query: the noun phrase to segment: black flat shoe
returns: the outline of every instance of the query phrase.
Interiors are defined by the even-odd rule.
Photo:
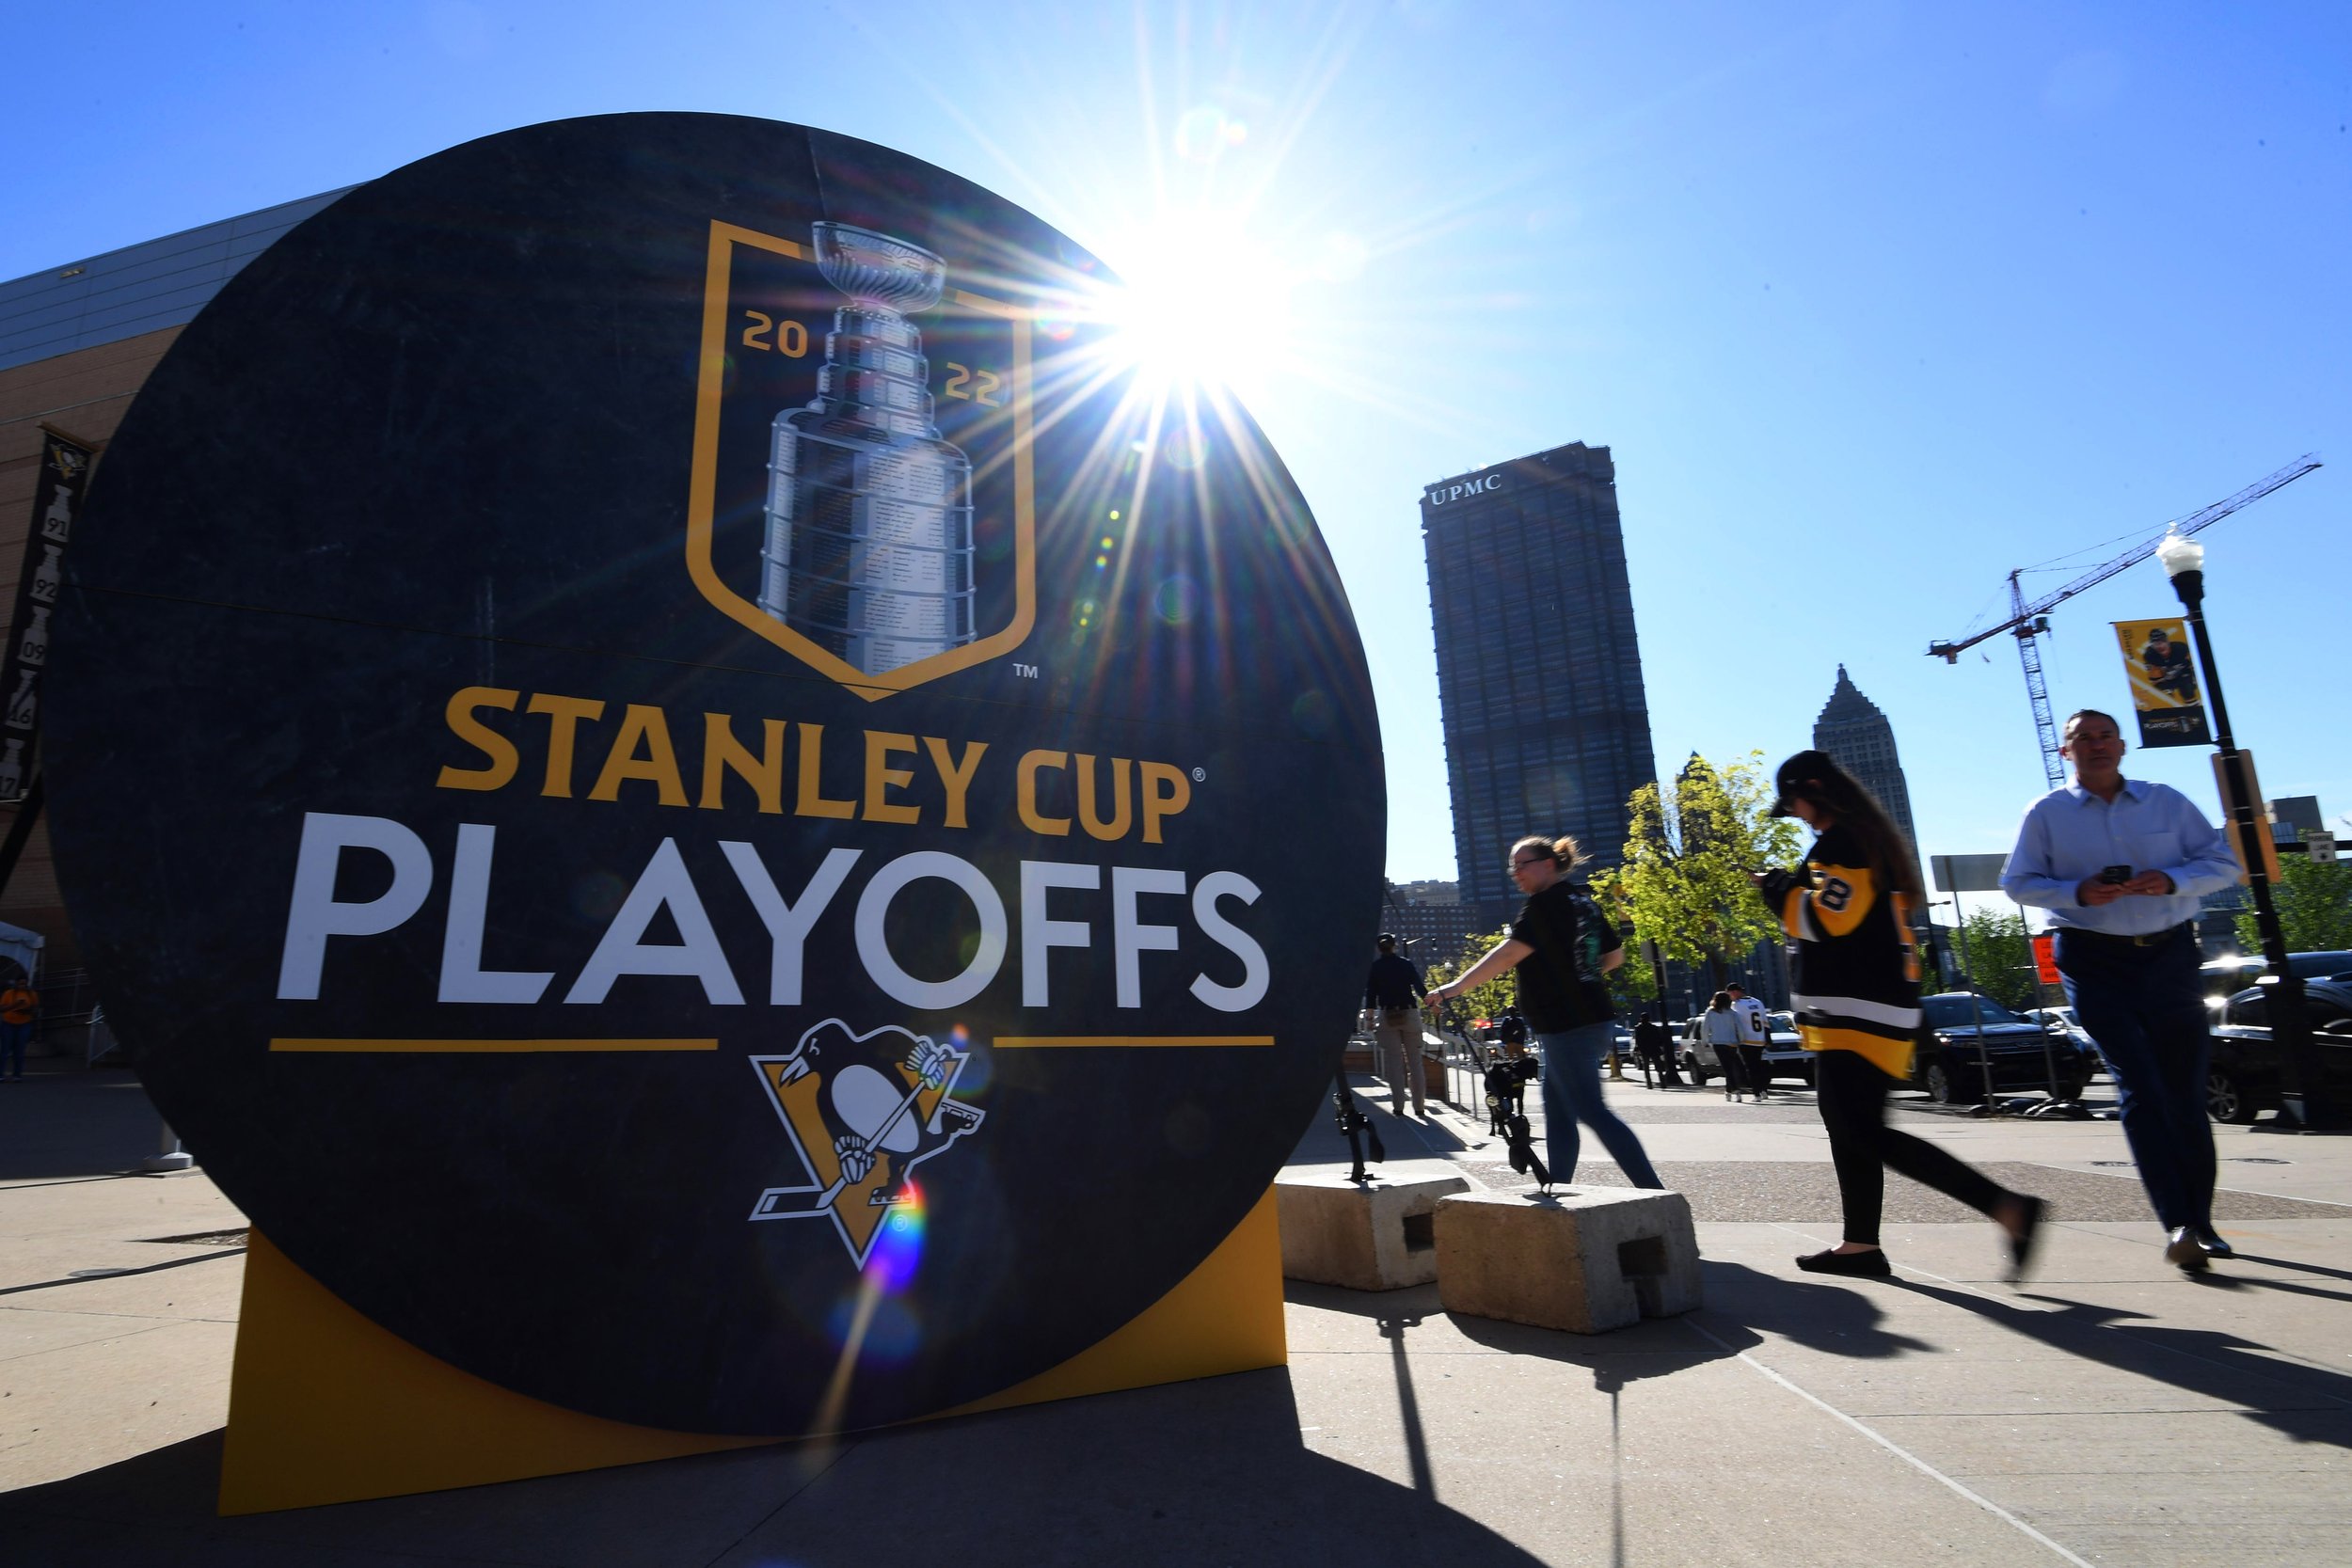
[[[1851,1253],[1839,1253],[1833,1249],[1798,1257],[1795,1260],[1800,1269],[1814,1273],[1861,1277],[1883,1277],[1891,1275],[1892,1270],[1883,1251],[1879,1249]]]
[[[2211,1227],[2197,1227],[2190,1228],[2199,1247],[2208,1258],[2226,1259],[2234,1258],[2234,1248],[2228,1241],[2222,1238]]]
[[[2047,1206],[2043,1200],[2027,1195],[2020,1195],[2025,1207],[2024,1223],[2021,1231],[2009,1237],[2011,1263],[2007,1281],[2013,1284],[2022,1282],[2030,1265],[2039,1239],[2038,1235]]]

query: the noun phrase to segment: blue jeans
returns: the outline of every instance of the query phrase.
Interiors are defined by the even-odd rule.
[[[2148,1196],[2162,1226],[2209,1227],[2217,1165],[2205,1101],[2210,1044],[2196,942],[2185,925],[2161,942],[2144,948],[2060,929],[2054,949],[2067,996],[2119,1086],[2121,1120]]]
[[[1537,1033],[1534,1037],[1543,1051],[1542,1095],[1547,1123],[1548,1164],[1555,1181],[1571,1182],[1580,1155],[1579,1121],[1591,1126],[1606,1149],[1637,1188],[1664,1189],[1634,1132],[1605,1105],[1598,1070],[1612,1045],[1613,1025],[1603,1022],[1558,1033]]]

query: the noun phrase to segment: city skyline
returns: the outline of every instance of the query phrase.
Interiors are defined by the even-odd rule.
[[[401,12],[243,14],[100,3],[53,40],[21,97],[27,124],[74,127],[70,178],[33,159],[0,176],[0,279],[24,276],[213,221],[342,187],[480,135],[561,116],[676,107],[801,120],[906,150],[1037,210],[1142,289],[1193,309],[1177,339],[1233,385],[1315,509],[1366,638],[1387,739],[1391,874],[1407,881],[1453,863],[1433,645],[1405,487],[1574,438],[1614,452],[1656,754],[1785,755],[1805,744],[1824,672],[1840,659],[1904,736],[1922,855],[2003,850],[2042,782],[2018,665],[2002,639],[1947,667],[1925,647],[2005,613],[2007,574],[2049,587],[2308,451],[2330,466],[2206,533],[2210,620],[2237,730],[2274,794],[2352,800],[2352,735],[2310,719],[2308,637],[2328,623],[2352,470],[2352,389],[2328,344],[2352,341],[2352,299],[2337,278],[2352,230],[2352,12],[2002,4],[1966,16],[1883,5],[1803,14],[1705,4],[1671,29],[1637,15],[1418,0],[1378,11],[1308,7],[1275,14],[910,6],[881,17],[691,3],[655,17],[618,7],[447,3]],[[2043,647],[2054,706],[2123,708],[2125,686],[2106,621],[2174,612],[2171,592],[2151,562],[2062,606]],[[2135,752],[2126,767],[2217,810],[2206,752]],[[802,59],[869,59],[874,71],[772,71],[765,49],[713,53],[711,37],[768,40]]]

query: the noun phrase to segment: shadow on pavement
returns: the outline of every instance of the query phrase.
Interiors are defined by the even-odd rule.
[[[2240,1251],[2237,1255],[2237,1261],[2321,1275],[2344,1281],[2352,1281],[2352,1272],[2306,1262],[2259,1256]],[[2220,1276],[2237,1283],[2279,1287],[2286,1283],[2233,1275]],[[2312,1293],[2335,1294],[2307,1288],[2312,1290]]]
[[[158,1149],[162,1122],[135,1075],[125,1069],[87,1069],[43,1061],[22,1083],[0,1089],[0,1181],[24,1181],[117,1175],[132,1170]]]
[[[1975,1293],[1900,1276],[1885,1283],[1976,1314],[2068,1354],[2204,1398],[2241,1406],[2235,1413],[2294,1439],[2352,1449],[2352,1378],[2227,1332],[2161,1325],[2128,1309],[2084,1303],[2042,1291],[2024,1291],[2021,1298],[2042,1304],[2053,1310],[2028,1310]],[[2276,1282],[2214,1279],[2224,1288]]]
[[[1359,1108],[1369,1113],[1387,1150],[1387,1163],[1443,1158],[1469,1146],[1443,1122],[1397,1117],[1388,1109],[1386,1085],[1361,1073],[1351,1073],[1350,1086]],[[1323,1101],[1284,1164],[1291,1165],[1346,1164],[1351,1158],[1346,1139],[1337,1127],[1331,1092],[1327,1088]],[[1379,1165],[1370,1167],[1376,1175]]]
[[[1539,1560],[1433,1497],[1424,1455],[1414,1467],[1419,1485],[1402,1485],[1311,1451],[1302,1440],[1288,1372],[1278,1369],[902,1428],[827,1446],[761,1449],[441,1494],[224,1520],[210,1513],[222,1438],[215,1433],[85,1475],[0,1497],[0,1538],[8,1560],[72,1568],[339,1567],[480,1560],[655,1568],[868,1568],[877,1561],[943,1559],[961,1568],[1044,1564],[1152,1568],[1241,1562],[1359,1568],[1368,1563],[1533,1568]]]
[[[1441,1315],[1467,1339],[1504,1354],[1533,1356],[1582,1368],[1591,1373],[1594,1390],[1608,1399],[1610,1411],[1612,1562],[1625,1563],[1624,1465],[1619,1395],[1632,1382],[1684,1370],[1733,1353],[1692,1333],[1675,1320],[1648,1320],[1605,1335],[1585,1336],[1443,1311],[1436,1284],[1369,1293],[1286,1279],[1285,1299],[1292,1304],[1373,1320],[1390,1343],[1402,1432],[1416,1491],[1434,1492],[1433,1473],[1420,1417],[1420,1402],[1405,1344],[1406,1333]],[[1369,1563],[1389,1561],[1376,1548],[1362,1560]]]
[[[1735,1264],[1702,1262],[1708,1305],[1687,1322],[1679,1318],[1649,1319],[1602,1335],[1580,1335],[1463,1314],[1444,1314],[1454,1330],[1476,1344],[1503,1354],[1546,1359],[1589,1370],[1595,1391],[1609,1400],[1612,1562],[1627,1561],[1620,1396],[1634,1382],[1683,1372],[1761,1343],[1767,1332],[1847,1355],[1890,1356],[1931,1347],[1879,1327],[1883,1311],[1866,1295],[1835,1287],[1786,1280]],[[1385,1292],[1363,1292],[1287,1280],[1284,1296],[1289,1303],[1373,1320],[1391,1345],[1403,1434],[1417,1490],[1425,1488],[1430,1471],[1404,1336],[1443,1311],[1435,1284]],[[1375,1553],[1367,1561],[1391,1560]]]
[[[1669,1320],[1650,1320],[1603,1335],[1587,1336],[1444,1311],[1436,1283],[1385,1291],[1363,1291],[1285,1278],[1284,1298],[1290,1304],[1384,1323],[1400,1319],[1415,1323],[1441,1317],[1472,1341],[1509,1354],[1540,1355],[1551,1359],[1581,1363],[1605,1356],[1634,1354],[1671,1354],[1686,1359],[1709,1358],[1721,1353],[1696,1345]]]
[[[2231,1273],[2205,1276],[2200,1283],[2210,1289],[2232,1290],[2270,1290],[2339,1302],[2352,1302],[2352,1293],[2289,1280],[2265,1278]],[[2275,1260],[2247,1259],[2246,1260],[2269,1262]]]
[[[869,1527],[878,1511],[903,1502],[909,1478],[923,1478],[931,1517],[999,1522],[983,1539],[960,1539],[954,1555],[960,1563],[1170,1565],[1260,1562],[1359,1568],[1366,1563],[1534,1565],[1537,1559],[1438,1499],[1429,1482],[1425,1455],[1413,1465],[1417,1485],[1403,1486],[1313,1451],[1303,1442],[1288,1370],[1275,1369],[887,1433],[866,1441],[726,1560],[734,1568],[786,1561],[798,1565],[866,1564],[877,1556]]]
[[[1888,1357],[1936,1349],[1926,1342],[1883,1327],[1883,1311],[1867,1292],[1843,1286],[1788,1279],[1740,1264],[1702,1259],[1701,1264],[1705,1304],[1694,1318],[1738,1352],[1764,1344],[1767,1335],[1829,1354],[1862,1358]]]
[[[1373,1293],[1285,1279],[1285,1301],[1295,1305],[1372,1319],[1386,1327],[1393,1319],[1410,1325],[1442,1314],[1465,1338],[1500,1353],[1538,1357],[1601,1370],[1605,1366],[1628,1379],[1664,1375],[1687,1366],[1725,1357],[1765,1343],[1768,1336],[1836,1354],[1864,1358],[1886,1357],[1934,1350],[1927,1342],[1883,1329],[1884,1311],[1866,1293],[1840,1286],[1787,1279],[1739,1264],[1702,1259],[1704,1306],[1690,1317],[1722,1343],[1712,1342],[1679,1318],[1647,1319],[1623,1329],[1589,1336],[1442,1311],[1436,1284]],[[1635,1365],[1645,1357],[1658,1365]]]

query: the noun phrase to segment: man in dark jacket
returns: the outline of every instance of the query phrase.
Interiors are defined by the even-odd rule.
[[[1422,1071],[1422,1022],[1420,1006],[1427,991],[1416,967],[1397,952],[1397,938],[1382,932],[1377,942],[1379,952],[1368,973],[1363,1006],[1363,1025],[1374,1032],[1381,1075],[1391,1084],[1392,1112],[1402,1117],[1406,1092],[1408,1085],[1414,1115],[1425,1118],[1424,1089]]]

